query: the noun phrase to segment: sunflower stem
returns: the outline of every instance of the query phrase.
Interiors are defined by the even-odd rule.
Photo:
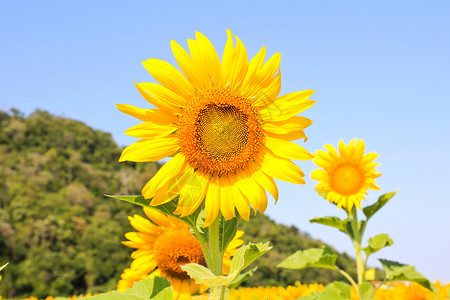
[[[201,234],[197,228],[193,227],[191,227],[200,243],[205,259],[208,266],[209,268],[212,264],[212,260],[210,252],[209,252],[206,244]]]
[[[220,220],[221,216],[219,212],[219,214],[213,223],[209,226],[209,250],[212,259],[212,263],[209,267],[212,272],[217,276],[222,275],[223,253],[220,249]],[[224,294],[225,286],[218,286],[216,287],[211,287],[210,300],[224,300]]]
[[[361,245],[362,237],[360,233],[360,231],[358,227],[358,222],[356,208],[357,207],[353,207],[352,214],[352,218],[351,222],[354,238],[355,239],[352,238],[355,251],[357,259],[356,264],[357,262],[357,270],[358,284],[361,285],[364,281],[365,266],[364,265],[361,252]]]

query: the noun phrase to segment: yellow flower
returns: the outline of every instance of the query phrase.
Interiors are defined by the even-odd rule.
[[[156,59],[149,59],[142,64],[160,84],[145,82],[135,85],[144,98],[159,109],[142,109],[130,105],[118,104],[120,111],[145,121],[125,131],[128,135],[142,139],[124,149],[119,161],[141,162],[156,161],[166,157],[172,157],[144,187],[142,193],[147,200],[152,198],[151,205],[156,206],[170,201],[179,196],[178,207],[175,213],[184,216],[192,214],[205,199],[206,227],[213,222],[220,211],[227,220],[235,217],[235,207],[244,220],[249,220],[250,207],[263,213],[267,206],[266,190],[278,201],[278,190],[273,178],[295,183],[304,184],[303,171],[290,160],[312,160],[311,154],[302,147],[289,141],[306,138],[303,129],[309,126],[313,121],[296,115],[311,107],[316,102],[308,99],[314,91],[308,90],[278,96],[281,88],[280,54],[276,53],[265,63],[266,48],[262,48],[249,63],[245,46],[238,37],[235,44],[230,30],[221,61],[211,42],[202,33],[196,32],[196,40],[187,40],[190,54],[175,41],[171,41],[171,48],[182,73],[169,63]]]
[[[373,152],[364,155],[365,149],[365,145],[362,140],[354,139],[346,146],[341,139],[338,146],[339,154],[332,145],[325,145],[324,147],[329,152],[318,150],[314,157],[314,163],[324,169],[316,169],[311,174],[311,178],[320,182],[316,186],[317,193],[325,193],[327,200],[337,204],[338,208],[344,207],[347,211],[351,211],[354,205],[361,210],[361,200],[364,199],[368,189],[373,189],[378,190],[380,189],[376,184],[375,178],[379,177],[382,173],[376,173],[374,167],[380,164],[373,162],[379,155]]]
[[[129,240],[122,243],[125,245],[137,249],[131,256],[134,259],[129,269],[125,269],[118,284],[117,291],[123,291],[132,287],[135,282],[148,277],[156,276],[167,277],[174,289],[174,299],[182,298],[197,293],[202,293],[209,287],[197,284],[179,267],[188,263],[196,263],[206,266],[206,262],[199,242],[191,233],[189,227],[184,223],[176,218],[165,215],[153,209],[145,207],[144,211],[146,215],[151,221],[138,215],[128,217],[132,226],[138,231],[136,232],[129,232],[124,236]],[[239,238],[243,235],[243,231],[238,231],[226,250],[224,257],[223,267],[224,273],[228,273],[231,265],[231,258],[236,252],[238,247],[244,243]]]

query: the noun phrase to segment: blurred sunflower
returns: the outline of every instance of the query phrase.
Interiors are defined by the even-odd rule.
[[[242,218],[249,221],[250,205],[256,214],[257,210],[264,212],[267,206],[266,190],[278,200],[278,190],[273,178],[295,183],[304,184],[304,172],[289,159],[304,160],[312,159],[311,154],[302,147],[289,141],[306,138],[303,129],[312,124],[311,120],[296,115],[311,107],[316,101],[308,100],[313,90],[299,91],[278,97],[281,88],[280,53],[275,53],[265,64],[266,48],[262,48],[249,63],[245,45],[236,37],[236,45],[231,32],[227,30],[228,37],[221,61],[211,42],[202,33],[196,32],[196,40],[188,40],[189,53],[173,40],[170,46],[182,73],[169,63],[156,59],[149,59],[142,64],[160,84],[144,82],[135,85],[143,97],[159,109],[144,109],[118,103],[118,109],[145,122],[126,130],[128,135],[142,139],[124,149],[119,161],[149,162],[173,156],[144,187],[142,193],[147,200],[152,198],[151,205],[161,205],[179,196],[176,213],[182,217],[193,213],[205,198],[206,227],[213,222],[220,211],[227,220],[235,217],[235,207]]]
[[[380,164],[373,162],[379,155],[374,152],[364,155],[365,149],[364,141],[356,139],[354,139],[346,146],[341,139],[338,146],[339,154],[332,145],[325,145],[324,148],[329,151],[318,150],[314,155],[313,163],[324,169],[316,169],[311,174],[311,178],[320,182],[315,187],[318,193],[324,193],[327,200],[337,204],[338,208],[344,207],[347,211],[351,212],[353,205],[361,209],[361,200],[364,199],[368,189],[380,190],[375,179],[381,175],[374,167]]]
[[[128,232],[125,236],[128,240],[121,243],[129,247],[138,249],[130,255],[134,259],[129,268],[125,269],[117,286],[117,291],[123,291],[133,286],[134,282],[141,280],[148,277],[156,276],[167,277],[174,289],[174,299],[185,298],[193,294],[204,292],[208,287],[204,285],[198,285],[179,267],[188,263],[195,263],[206,266],[206,262],[200,244],[196,238],[191,234],[190,229],[186,224],[176,218],[165,215],[151,208],[144,207],[144,211],[149,220],[138,215],[128,217],[132,226],[138,231],[136,232]],[[223,268],[224,273],[228,274],[231,264],[231,258],[236,252],[238,247],[245,243],[239,239],[243,234],[243,231],[238,231],[226,250],[224,255]]]

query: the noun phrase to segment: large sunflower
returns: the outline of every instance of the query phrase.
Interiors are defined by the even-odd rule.
[[[197,284],[179,267],[188,263],[196,263],[206,266],[206,262],[200,244],[196,238],[191,234],[190,229],[185,223],[173,217],[168,216],[153,209],[145,207],[144,211],[149,220],[138,215],[128,217],[132,226],[138,231],[136,232],[129,232],[124,236],[129,240],[121,243],[137,250],[130,255],[134,259],[129,268],[125,269],[117,286],[117,291],[123,291],[133,286],[134,282],[153,276],[166,276],[171,283],[174,289],[174,299],[183,298],[193,294],[204,292],[209,287]],[[243,234],[243,231],[238,231],[233,239],[228,246],[224,254],[223,268],[225,275],[229,271],[231,264],[231,258],[236,252],[238,247],[245,243],[239,239]]]
[[[312,159],[311,154],[302,147],[289,141],[306,138],[303,129],[309,126],[313,121],[296,115],[311,107],[315,101],[308,100],[313,90],[300,91],[278,97],[281,87],[280,54],[276,53],[265,63],[266,48],[262,48],[249,63],[245,45],[236,37],[236,46],[230,30],[221,61],[211,42],[202,33],[196,32],[196,40],[188,40],[189,53],[173,40],[170,47],[182,72],[168,63],[157,59],[149,59],[142,64],[160,84],[145,82],[135,85],[144,98],[159,109],[142,109],[128,105],[117,105],[121,111],[144,121],[126,131],[129,135],[142,139],[124,149],[119,161],[147,162],[173,156],[144,187],[142,193],[146,199],[152,198],[151,205],[161,205],[179,196],[178,207],[175,213],[185,217],[195,211],[205,198],[206,226],[210,226],[220,211],[226,220],[235,217],[235,209],[248,222],[251,206],[255,212],[264,212],[267,206],[266,190],[278,201],[278,191],[273,178],[295,183],[304,184],[304,172],[289,159],[304,160]]]
[[[325,193],[327,200],[337,204],[338,208],[344,207],[347,211],[351,212],[353,205],[361,209],[361,200],[364,199],[368,189],[380,190],[375,179],[381,175],[374,167],[380,164],[373,162],[379,155],[374,152],[364,155],[365,149],[364,141],[354,139],[346,146],[341,139],[338,147],[339,154],[332,145],[326,145],[323,147],[329,151],[318,150],[314,155],[314,163],[324,169],[316,169],[311,174],[311,178],[320,182],[316,186],[316,190],[320,193]]]

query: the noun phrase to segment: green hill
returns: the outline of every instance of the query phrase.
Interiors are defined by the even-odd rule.
[[[132,205],[103,197],[104,193],[123,194],[136,194],[161,165],[157,163],[117,163],[121,150],[112,139],[110,134],[95,130],[78,121],[54,116],[47,112],[38,110],[26,118],[15,109],[9,113],[0,111],[0,265],[9,261],[9,265],[2,273],[0,295],[9,298],[34,296],[38,297],[71,295],[92,292],[104,292],[115,288],[121,273],[131,262],[130,254],[132,250],[120,244],[126,232],[132,230],[126,217],[135,213],[142,214],[141,209]],[[322,245],[293,226],[278,225],[264,215],[259,215],[247,223],[242,221],[241,228],[246,231],[245,240],[254,242],[270,240],[275,248],[258,260],[259,270],[244,284],[248,286],[265,285],[289,285],[300,279],[303,283],[321,282],[326,284],[338,278],[337,274],[330,271],[312,269],[299,272],[279,269],[274,266],[296,250]],[[353,260],[344,254],[338,261],[341,267],[355,275]]]

